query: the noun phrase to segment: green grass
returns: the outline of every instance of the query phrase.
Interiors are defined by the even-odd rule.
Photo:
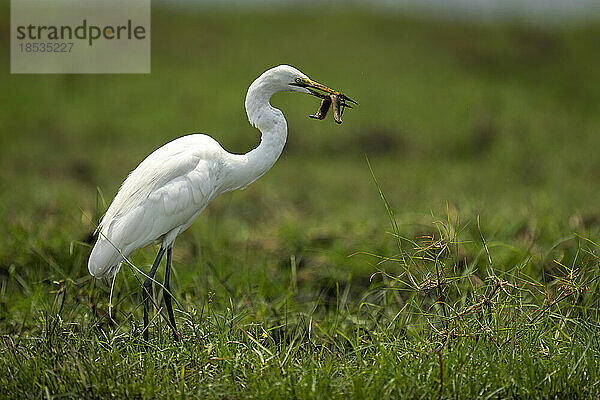
[[[598,397],[598,260],[600,233],[600,157],[600,56],[597,51],[600,27],[543,28],[514,26],[474,26],[345,12],[320,15],[154,11],[152,18],[152,75],[2,75],[0,82],[0,268],[0,396],[19,398],[179,398],[385,398],[483,398]],[[344,114],[344,125],[308,119],[319,105],[311,97],[278,93],[272,101],[285,112],[290,131],[285,153],[272,170],[248,189],[220,197],[176,243],[172,284],[182,341],[173,343],[163,317],[155,317],[148,347],[141,346],[140,273],[125,266],[113,282],[93,281],[86,268],[94,227],[124,178],[146,154],[174,137],[197,131],[209,133],[231,151],[244,152],[256,145],[259,136],[246,122],[242,100],[249,82],[266,68],[282,63],[295,65],[317,81],[345,91],[361,104]],[[146,272],[157,248],[136,251],[131,262]],[[0,18],[0,42],[8,48],[8,18]],[[8,72],[7,51],[0,58]]]

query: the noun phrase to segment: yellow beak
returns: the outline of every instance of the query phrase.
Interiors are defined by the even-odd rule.
[[[322,99],[329,98],[330,95],[335,95],[339,96],[343,104],[348,101],[355,104],[359,104],[357,102],[351,99],[347,96],[340,92],[329,88],[317,82],[311,80],[307,78],[296,78],[295,82],[290,85],[306,88],[313,95]],[[351,106],[347,105],[345,106],[349,108],[353,108]]]

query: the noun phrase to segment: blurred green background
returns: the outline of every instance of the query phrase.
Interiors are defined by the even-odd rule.
[[[461,257],[476,264],[480,251],[477,215],[497,266],[509,268],[529,257],[531,275],[553,270],[553,260],[575,260],[577,234],[596,239],[600,230],[600,23],[550,24],[449,20],[335,7],[297,10],[292,7],[266,11],[155,6],[152,15],[152,73],[148,75],[9,75],[9,51],[0,54],[4,71],[0,78],[0,269],[2,311],[11,309],[12,319],[2,319],[3,329],[14,329],[25,322],[14,316],[17,308],[25,315],[48,306],[47,287],[65,278],[88,283],[87,261],[95,225],[126,176],[148,153],[172,139],[194,131],[212,135],[230,152],[245,152],[257,145],[260,134],[248,125],[242,102],[249,84],[266,69],[283,63],[295,66],[315,80],[347,93],[361,105],[344,113],[344,124],[308,119],[319,104],[313,97],[284,93],[273,96],[272,103],[283,110],[289,124],[289,141],[280,160],[268,174],[244,191],[228,194],[214,201],[194,225],[178,239],[174,253],[176,291],[183,302],[226,285],[235,299],[245,293],[275,299],[289,282],[292,264],[297,264],[298,299],[336,283],[353,281],[357,295],[368,286],[374,261],[364,256],[347,257],[362,250],[391,256],[397,251],[385,207],[371,176],[366,156],[393,208],[403,236],[439,235],[434,221],[450,220],[464,242]],[[9,44],[9,8],[1,4],[0,40],[6,50]],[[142,267],[152,262],[155,247],[136,252],[132,259]],[[133,282],[126,290],[137,291],[130,270],[118,277]],[[104,292],[97,301],[108,302]]]

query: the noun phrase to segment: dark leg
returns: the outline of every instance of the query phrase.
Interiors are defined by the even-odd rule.
[[[167,248],[167,259],[164,282],[163,295],[168,315],[170,325],[173,332],[174,341],[178,340],[177,330],[171,302],[172,296],[171,297],[169,282],[170,284],[170,271],[171,265],[172,247]]]
[[[152,295],[152,285],[155,274],[165,251],[165,248],[161,246],[156,258],[146,279],[143,284],[142,292],[144,301],[144,324],[143,337],[145,341],[148,341],[148,330],[149,320],[148,316],[149,308],[149,300]]]

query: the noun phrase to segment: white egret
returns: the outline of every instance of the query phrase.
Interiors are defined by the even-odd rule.
[[[339,107],[350,107],[346,102],[355,102],[344,95],[313,81],[294,67],[282,65],[266,71],[251,84],[246,95],[245,106],[249,122],[262,133],[260,146],[245,154],[232,154],[226,151],[211,137],[201,134],[194,134],[178,138],[157,149],[146,158],[126,178],[98,226],[98,238],[91,252],[88,264],[89,272],[96,277],[110,277],[118,272],[122,263],[133,251],[157,241],[163,243],[143,285],[144,313],[144,339],[148,340],[148,309],[154,276],[165,252],[167,257],[164,284],[164,299],[170,325],[177,340],[177,331],[171,303],[169,281],[173,243],[178,235],[189,227],[211,200],[223,193],[244,188],[256,180],[271,168],[283,151],[287,136],[287,124],[282,112],[270,104],[270,97],[278,91],[292,91],[314,95],[323,99],[321,107],[315,118],[323,119],[332,103],[336,122],[341,123]]]

